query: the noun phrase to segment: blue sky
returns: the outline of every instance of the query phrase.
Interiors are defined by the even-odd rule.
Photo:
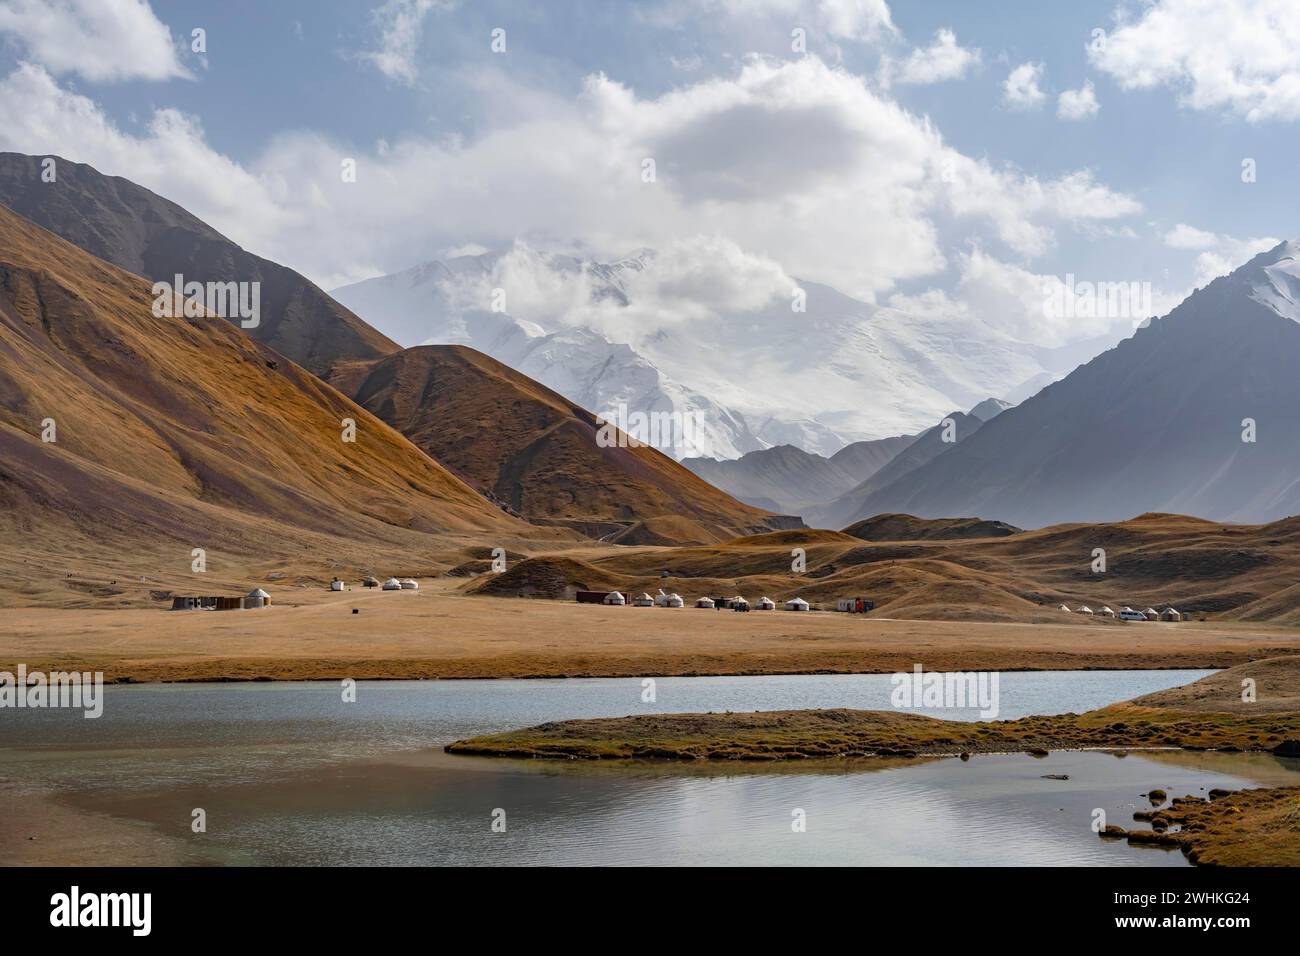
[[[858,296],[914,308],[962,310],[991,323],[1033,298],[1037,279],[1069,272],[1098,280],[1149,280],[1163,305],[1274,239],[1300,236],[1300,93],[1300,12],[1280,0],[1160,0],[1153,4],[846,0],[732,0],[544,3],[299,0],[211,3],[182,0],[0,0],[0,147],[33,153],[55,152],[141,182],[185,206],[254,251],[285,261],[326,285],[403,268],[459,248],[497,248],[516,239],[604,255],[708,235],[720,270],[753,256]],[[967,56],[967,67],[929,82],[905,82],[903,64],[930,49],[942,29]],[[1007,78],[1022,64],[1040,65],[1037,102],[1009,102]],[[1097,112],[1062,118],[1058,96],[1091,83]],[[631,164],[650,151],[660,166],[659,193],[642,190]],[[949,151],[960,157],[953,190],[934,181]],[[334,170],[345,156],[359,160],[359,183],[340,184]],[[1045,345],[1099,331],[1083,327],[1041,334]],[[206,54],[188,51],[194,27],[206,29]],[[1105,30],[1109,53],[1089,52],[1095,29]],[[506,29],[506,53],[490,50],[491,31]],[[806,53],[791,51],[793,28],[806,30]],[[1242,183],[1241,163],[1257,162],[1257,182]],[[1024,335],[1027,320],[1006,322],[1007,331]]]

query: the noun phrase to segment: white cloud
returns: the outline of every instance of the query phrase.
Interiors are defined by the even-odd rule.
[[[1166,245],[1173,248],[1198,250],[1205,249],[1215,246],[1218,242],[1218,238],[1214,233],[1201,230],[1186,224],[1179,223],[1165,234],[1163,240]]]
[[[1163,86],[1179,91],[1181,104],[1197,110],[1228,110],[1252,122],[1300,119],[1300,20],[1294,0],[1154,0],[1134,22],[1122,21],[1104,41],[1089,50],[1093,66],[1113,76],[1123,89],[1147,89]]]
[[[818,9],[831,36],[846,39],[871,39],[883,33],[890,34],[896,32],[886,0],[819,0]]]
[[[965,48],[958,45],[955,34],[949,29],[941,29],[936,32],[934,42],[927,48],[917,48],[892,71],[890,78],[899,83],[908,84],[931,84],[960,78],[981,61],[981,50],[972,48]]]
[[[1278,245],[1281,240],[1275,237],[1260,237],[1241,239],[1226,235],[1217,235],[1213,248],[1200,252],[1196,258],[1194,285],[1201,288],[1220,276],[1228,274],[1262,252],[1267,251]]]
[[[415,58],[422,35],[424,18],[435,9],[449,6],[444,0],[388,0],[371,11],[371,18],[378,37],[378,49],[361,53],[359,58],[369,61],[389,79],[409,86],[416,82],[418,71]]]
[[[961,154],[947,145],[933,125],[871,89],[862,79],[811,56],[786,63],[753,58],[731,76],[706,79],[648,99],[602,76],[590,76],[576,101],[527,90],[530,107],[523,115],[486,111],[499,123],[470,140],[403,137],[366,151],[305,130],[281,134],[251,164],[239,165],[208,144],[197,121],[174,110],[159,110],[139,133],[118,129],[89,99],[64,90],[43,70],[27,65],[0,82],[0,146],[30,153],[58,153],[129,178],[175,200],[249,249],[301,270],[326,287],[412,265],[442,249],[471,243],[500,249],[520,238],[545,248],[569,247],[607,259],[641,246],[693,248],[698,255],[722,256],[728,244],[796,275],[868,299],[943,268],[954,246],[976,238],[1029,258],[1051,249],[1057,231],[1113,223],[1141,209],[1133,199],[1106,187],[1083,169],[1047,181]],[[357,158],[357,182],[341,182],[340,161]],[[656,160],[655,182],[641,178],[645,158]],[[711,236],[710,247],[682,245],[691,236]]]
[[[1026,62],[1014,68],[1003,83],[1004,102],[1013,109],[1031,110],[1039,108],[1047,96],[1040,87],[1044,67],[1041,63]]]
[[[190,76],[177,57],[177,46],[166,25],[158,20],[146,0],[0,0],[0,32],[15,36],[28,59],[56,75],[75,73],[92,82],[110,82],[134,79],[163,80]]]
[[[1058,96],[1057,118],[1070,121],[1082,120],[1096,115],[1100,108],[1095,96],[1094,88],[1091,81],[1085,81],[1082,87],[1077,90],[1065,90]]]

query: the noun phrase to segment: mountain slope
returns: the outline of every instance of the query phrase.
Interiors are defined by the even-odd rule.
[[[873,506],[868,503],[879,489],[890,487],[932,460],[946,453],[978,432],[985,424],[980,418],[960,412],[952,412],[940,423],[925,431],[870,477],[835,499],[809,510],[807,521],[817,527],[840,528],[850,523],[880,512],[868,510]],[[951,419],[951,426],[944,424]]]
[[[596,417],[567,399],[488,356],[464,346],[420,346],[376,362],[339,366],[330,381],[477,488],[481,489],[532,520],[562,522],[615,542],[688,543],[708,542],[793,524],[730,498],[655,449],[645,446],[601,447]]]
[[[900,436],[892,438],[852,443],[827,459],[787,444],[751,452],[738,459],[686,458],[681,463],[707,481],[742,501],[788,514],[799,514],[811,504],[824,502],[835,498],[875,473],[912,441],[914,436]]]
[[[172,283],[178,273],[188,282],[260,282],[260,325],[245,331],[316,374],[323,374],[340,358],[374,358],[396,351],[397,346],[300,274],[245,251],[181,207],[125,179],[103,175],[90,166],[55,157],[56,180],[50,184],[41,180],[41,157],[0,152],[0,203],[105,261],[152,280]]]
[[[79,564],[100,567],[166,552],[173,566],[187,567],[191,547],[218,548],[245,555],[283,554],[310,540],[316,549],[346,551],[358,540],[374,547],[429,545],[428,532],[490,531],[507,536],[530,532],[527,526],[503,513],[393,430],[306,371],[219,318],[157,318],[149,282],[103,262],[0,206],[0,538],[8,582],[58,567],[51,554],[74,555]],[[356,442],[342,442],[343,419],[356,421]]]
[[[925,517],[973,514],[1030,528],[1063,521],[1110,521],[1149,511],[1188,513],[1220,521],[1265,522],[1300,513],[1300,375],[1300,242],[1283,243],[1191,295],[1173,311],[1017,407],[1003,412],[969,439],[890,486],[877,489],[860,503],[858,515],[902,510]],[[1243,441],[1249,418],[1255,422],[1256,441]]]

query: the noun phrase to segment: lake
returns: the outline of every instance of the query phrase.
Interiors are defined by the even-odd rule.
[[[789,709],[819,707],[889,708],[889,675],[657,678],[653,702],[644,702],[641,679],[361,682],[355,703],[344,703],[337,682],[112,686],[105,690],[104,717],[88,721],[75,711],[0,711],[0,784],[160,839],[179,862],[283,865],[522,864],[1007,864],[1186,865],[1181,853],[1100,841],[1091,829],[1094,810],[1127,827],[1144,791],[1158,786],[1174,794],[1300,781],[1300,763],[1262,755],[1187,753],[1063,753],[904,761],[862,760],[760,765],[605,764],[500,760],[447,755],[439,748],[451,740],[559,719],[657,712]],[[1197,679],[1210,671],[1003,672],[1000,682],[1000,718],[1085,710]],[[206,813],[207,833],[190,832],[195,807]],[[936,716],[972,720],[975,711],[921,711]]]

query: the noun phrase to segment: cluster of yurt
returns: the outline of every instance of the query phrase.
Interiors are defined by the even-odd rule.
[[[1095,611],[1087,605],[1082,605],[1073,611],[1067,604],[1060,604],[1059,609],[1064,612],[1091,615],[1097,615],[1129,621],[1149,621],[1179,622],[1188,617],[1171,606],[1167,606],[1162,610],[1158,611],[1151,607],[1138,611],[1126,605],[1118,612],[1109,607],[1104,605]]]
[[[659,589],[656,597],[644,592],[637,597],[618,591],[605,592],[599,602],[611,606],[657,607],[680,608],[686,605],[680,594]],[[764,611],[777,610],[778,603],[766,595],[753,604],[741,594],[728,597],[717,597],[701,596],[695,600],[693,606],[698,609],[747,611],[754,610]],[[784,603],[784,609],[791,611],[807,611],[811,609],[809,603],[801,598],[794,598]],[[578,598],[581,603],[597,603],[594,599],[596,592],[579,592]]]
[[[382,583],[382,590],[418,590],[419,586],[418,582],[411,578],[403,579],[389,578]]]

